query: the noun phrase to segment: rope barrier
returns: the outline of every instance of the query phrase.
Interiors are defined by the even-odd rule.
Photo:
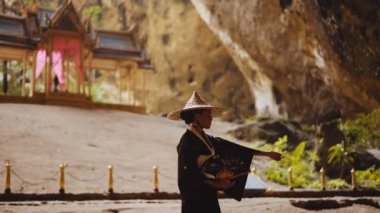
[[[46,178],[45,177],[46,181],[38,183],[34,183],[30,181],[24,179],[13,170],[11,171],[15,176],[15,177],[22,181],[24,183],[30,185],[42,185],[47,183],[51,181],[56,181],[56,177],[58,174],[58,172],[57,172],[52,176],[54,177]]]
[[[165,178],[172,180],[177,180],[177,178],[171,177],[160,172],[158,172],[159,175]]]
[[[8,160],[6,163],[6,169],[1,170],[0,174],[6,173],[5,193],[10,193],[11,173],[24,184],[31,185],[42,185],[52,181],[56,181],[60,173],[61,175],[60,182],[61,186],[60,193],[62,190],[64,194],[64,168],[68,166],[61,163],[60,167],[61,171],[56,171],[52,177],[47,178],[43,178],[44,182],[34,182],[27,180],[23,178],[15,171],[11,169],[11,165]],[[66,174],[70,177],[75,180],[83,182],[92,182],[99,181],[106,178],[108,175],[109,191],[113,193],[113,173],[116,178],[124,181],[130,183],[134,183],[146,181],[152,181],[152,178],[147,178],[147,177],[135,179],[131,178],[126,178],[114,171],[112,165],[109,165],[108,169],[110,169],[108,173],[104,172],[101,176],[94,178],[86,179],[80,178],[76,176],[69,172]],[[168,180],[177,180],[177,177],[173,177],[159,171],[157,166],[153,166],[154,171],[153,180],[155,188],[155,192],[158,192],[158,181],[160,176]],[[356,191],[360,187],[358,185],[354,168],[351,171],[351,180],[352,190]],[[322,167],[320,171],[320,176],[321,190],[324,191],[326,190],[326,182],[325,171]],[[294,188],[292,168],[290,167],[288,170],[288,183],[289,189],[291,192]],[[376,187],[380,188],[380,184]],[[255,168],[251,170],[254,172]]]
[[[115,177],[124,181],[129,182],[133,182],[134,183],[146,180],[147,180],[149,179],[144,179],[134,180],[128,179],[120,175],[114,171]]]
[[[68,172],[66,174],[72,178],[79,181],[84,182],[93,182],[98,181],[104,178],[105,176],[106,178],[106,174],[104,174],[99,177],[91,179],[85,179],[79,178]]]

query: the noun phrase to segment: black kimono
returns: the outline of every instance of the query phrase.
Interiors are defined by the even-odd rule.
[[[182,137],[177,147],[178,155],[178,184],[182,201],[182,213],[220,213],[220,209],[217,194],[217,190],[204,183],[204,177],[199,168],[197,161],[200,155],[212,155],[211,151],[203,141],[191,131],[187,130]],[[213,141],[209,140],[212,144]]]
[[[217,194],[217,190],[204,183],[206,177],[204,169],[209,165],[213,168],[217,168],[216,164],[212,164],[214,160],[220,159],[226,164],[224,168],[229,168],[235,175],[240,173],[245,174],[233,180],[235,185],[224,191],[227,195],[239,201],[242,199],[243,194],[246,182],[253,156],[257,150],[251,149],[226,140],[221,138],[206,135],[208,142],[202,140],[200,135],[190,128],[183,135],[177,147],[178,155],[178,184],[182,201],[182,213],[219,213],[220,209]],[[213,146],[207,145],[209,141]]]

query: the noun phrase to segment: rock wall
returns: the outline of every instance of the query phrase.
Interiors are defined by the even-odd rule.
[[[380,101],[380,89],[379,85],[380,75],[380,61],[379,57],[380,53],[380,25],[378,24],[380,20],[380,2],[375,0],[370,0],[365,2],[357,0],[346,1],[342,0],[334,1],[322,0],[318,0],[319,8],[323,24],[331,44],[341,63],[345,70],[359,80],[353,82],[360,84],[359,86],[373,99]]]
[[[226,107],[230,113],[227,120],[240,120],[252,115],[286,118],[308,123],[318,123],[338,117],[350,117],[359,112],[367,112],[380,107],[380,44],[380,2],[376,0],[368,0],[364,2],[360,0],[249,0],[164,0],[86,0],[74,1],[76,7],[100,5],[103,11],[96,18],[96,27],[111,30],[123,30],[133,27],[137,38],[143,45],[155,66],[155,73],[148,75],[147,98],[146,102],[148,111],[157,114],[163,114],[183,106],[193,90],[197,90],[209,103]],[[40,0],[41,5],[60,4],[55,1]],[[6,1],[9,9],[13,3],[18,5],[18,1]]]
[[[182,108],[190,96],[193,90],[197,90],[201,96],[212,104],[226,107],[230,113],[224,119],[239,119],[254,114],[254,103],[247,84],[233,59],[222,43],[202,20],[190,1],[182,0],[151,0],[147,1],[141,0],[126,0],[129,23],[133,23],[139,39],[143,43],[155,67],[156,73],[149,75],[147,87],[147,107],[150,112],[164,114],[175,109]]]
[[[334,3],[329,3],[330,1],[273,0],[259,1],[250,1],[238,0],[234,1],[216,0],[191,0],[201,17],[225,45],[231,55],[239,66],[240,70],[250,84],[251,91],[255,98],[256,104],[256,109],[259,114],[269,111],[271,115],[278,115],[310,123],[321,121],[333,112],[347,118],[357,112],[369,111],[380,106],[378,97],[380,85],[378,72],[366,72],[356,69],[364,66],[366,70],[377,69],[380,65],[376,60],[353,52],[345,51],[347,49],[360,47],[366,49],[372,46],[373,42],[360,43],[360,38],[352,41],[353,46],[345,47],[350,38],[362,37],[361,30],[353,28],[361,21],[365,21],[359,16],[344,9],[345,1]],[[344,11],[345,22],[336,22],[334,26],[350,32],[349,38],[342,38],[327,24],[337,11],[336,7]],[[262,103],[257,101],[261,99],[262,94],[266,94],[266,100],[272,100]],[[378,3],[371,1],[372,5],[364,8],[378,8]],[[377,11],[372,19],[378,19]],[[373,51],[374,56],[378,56],[378,52]],[[351,63],[346,63],[351,57]],[[364,5],[356,1],[357,5]],[[365,28],[366,32],[372,30]],[[377,35],[373,30],[372,35]],[[324,13],[321,17],[321,9]],[[369,79],[370,85],[366,84]]]

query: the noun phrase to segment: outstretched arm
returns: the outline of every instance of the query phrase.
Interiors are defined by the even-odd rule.
[[[268,151],[268,152],[265,151],[255,150],[255,154],[253,155],[260,156],[265,156],[277,161],[281,160],[284,156],[280,153],[272,151]]]
[[[281,160],[284,156],[280,153],[272,151],[268,151],[268,152],[255,149],[253,149],[245,147],[245,149],[248,149],[253,150],[253,155],[256,156],[265,156],[277,161]],[[228,149],[233,146],[230,144],[234,144],[234,146],[239,146],[244,147],[235,143],[219,137],[211,137],[214,138],[212,139],[217,141],[217,143],[215,143],[215,145],[219,145],[219,147],[224,147],[220,149]]]

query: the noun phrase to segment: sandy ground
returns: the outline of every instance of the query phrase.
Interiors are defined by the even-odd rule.
[[[71,193],[98,192],[107,192],[107,177],[108,165],[112,165],[114,169],[114,192],[153,192],[153,166],[157,164],[160,177],[160,191],[177,192],[176,179],[176,163],[177,159],[176,146],[180,137],[184,131],[185,125],[181,122],[171,121],[162,117],[143,115],[117,111],[94,110],[49,106],[32,105],[0,104],[0,158],[2,162],[10,160],[14,174],[12,181],[12,191],[27,193],[50,193],[58,191],[58,177],[59,165],[62,163],[66,164],[65,170],[66,176],[66,192]],[[210,132],[218,135],[230,128],[232,124],[216,122],[214,127]],[[4,181],[0,181],[0,188],[4,188]],[[5,171],[0,166],[0,172]]]
[[[58,212],[114,212],[153,213],[180,213],[180,200],[127,200],[125,201],[92,201],[70,202],[55,201],[45,202],[24,202],[0,203],[0,211],[9,213],[18,212],[54,213]],[[245,199],[239,202],[229,199],[220,199],[220,205],[223,213],[245,213],[252,212],[269,213],[273,212],[294,213],[313,212],[313,211],[295,207],[291,205],[289,199],[279,198],[254,198],[250,199]],[[379,212],[379,209],[370,206],[354,204],[352,206],[335,209],[326,209],[318,210],[319,213],[372,213]]]
[[[17,193],[58,193],[58,173],[60,164],[64,162],[66,178],[65,190],[69,193],[97,193],[108,192],[107,173],[108,165],[112,165],[114,169],[114,192],[153,192],[153,166],[157,165],[159,169],[159,183],[160,191],[173,192],[178,192],[176,181],[176,146],[180,137],[184,131],[185,125],[181,122],[175,122],[159,116],[143,115],[117,111],[91,110],[65,107],[15,104],[0,104],[0,162],[10,161],[13,169],[11,191]],[[159,200],[155,201],[135,200],[127,201],[35,202],[0,202],[0,212],[7,212],[169,212],[180,212],[180,202],[176,200]],[[307,212],[307,210],[294,207],[289,203],[290,199],[268,198],[258,198],[254,199],[244,199],[241,203],[230,199],[221,199],[221,205],[223,212],[275,212],[279,211],[288,212]],[[214,121],[213,126],[208,132],[213,135],[228,137],[226,131],[234,127],[234,124]],[[355,205],[335,210],[324,210],[320,212],[379,212],[375,207],[359,205]],[[0,170],[0,178],[5,179],[4,166]],[[0,190],[4,189],[4,180],[0,180]],[[278,185],[268,183],[273,188]],[[380,198],[374,198],[379,202]]]

